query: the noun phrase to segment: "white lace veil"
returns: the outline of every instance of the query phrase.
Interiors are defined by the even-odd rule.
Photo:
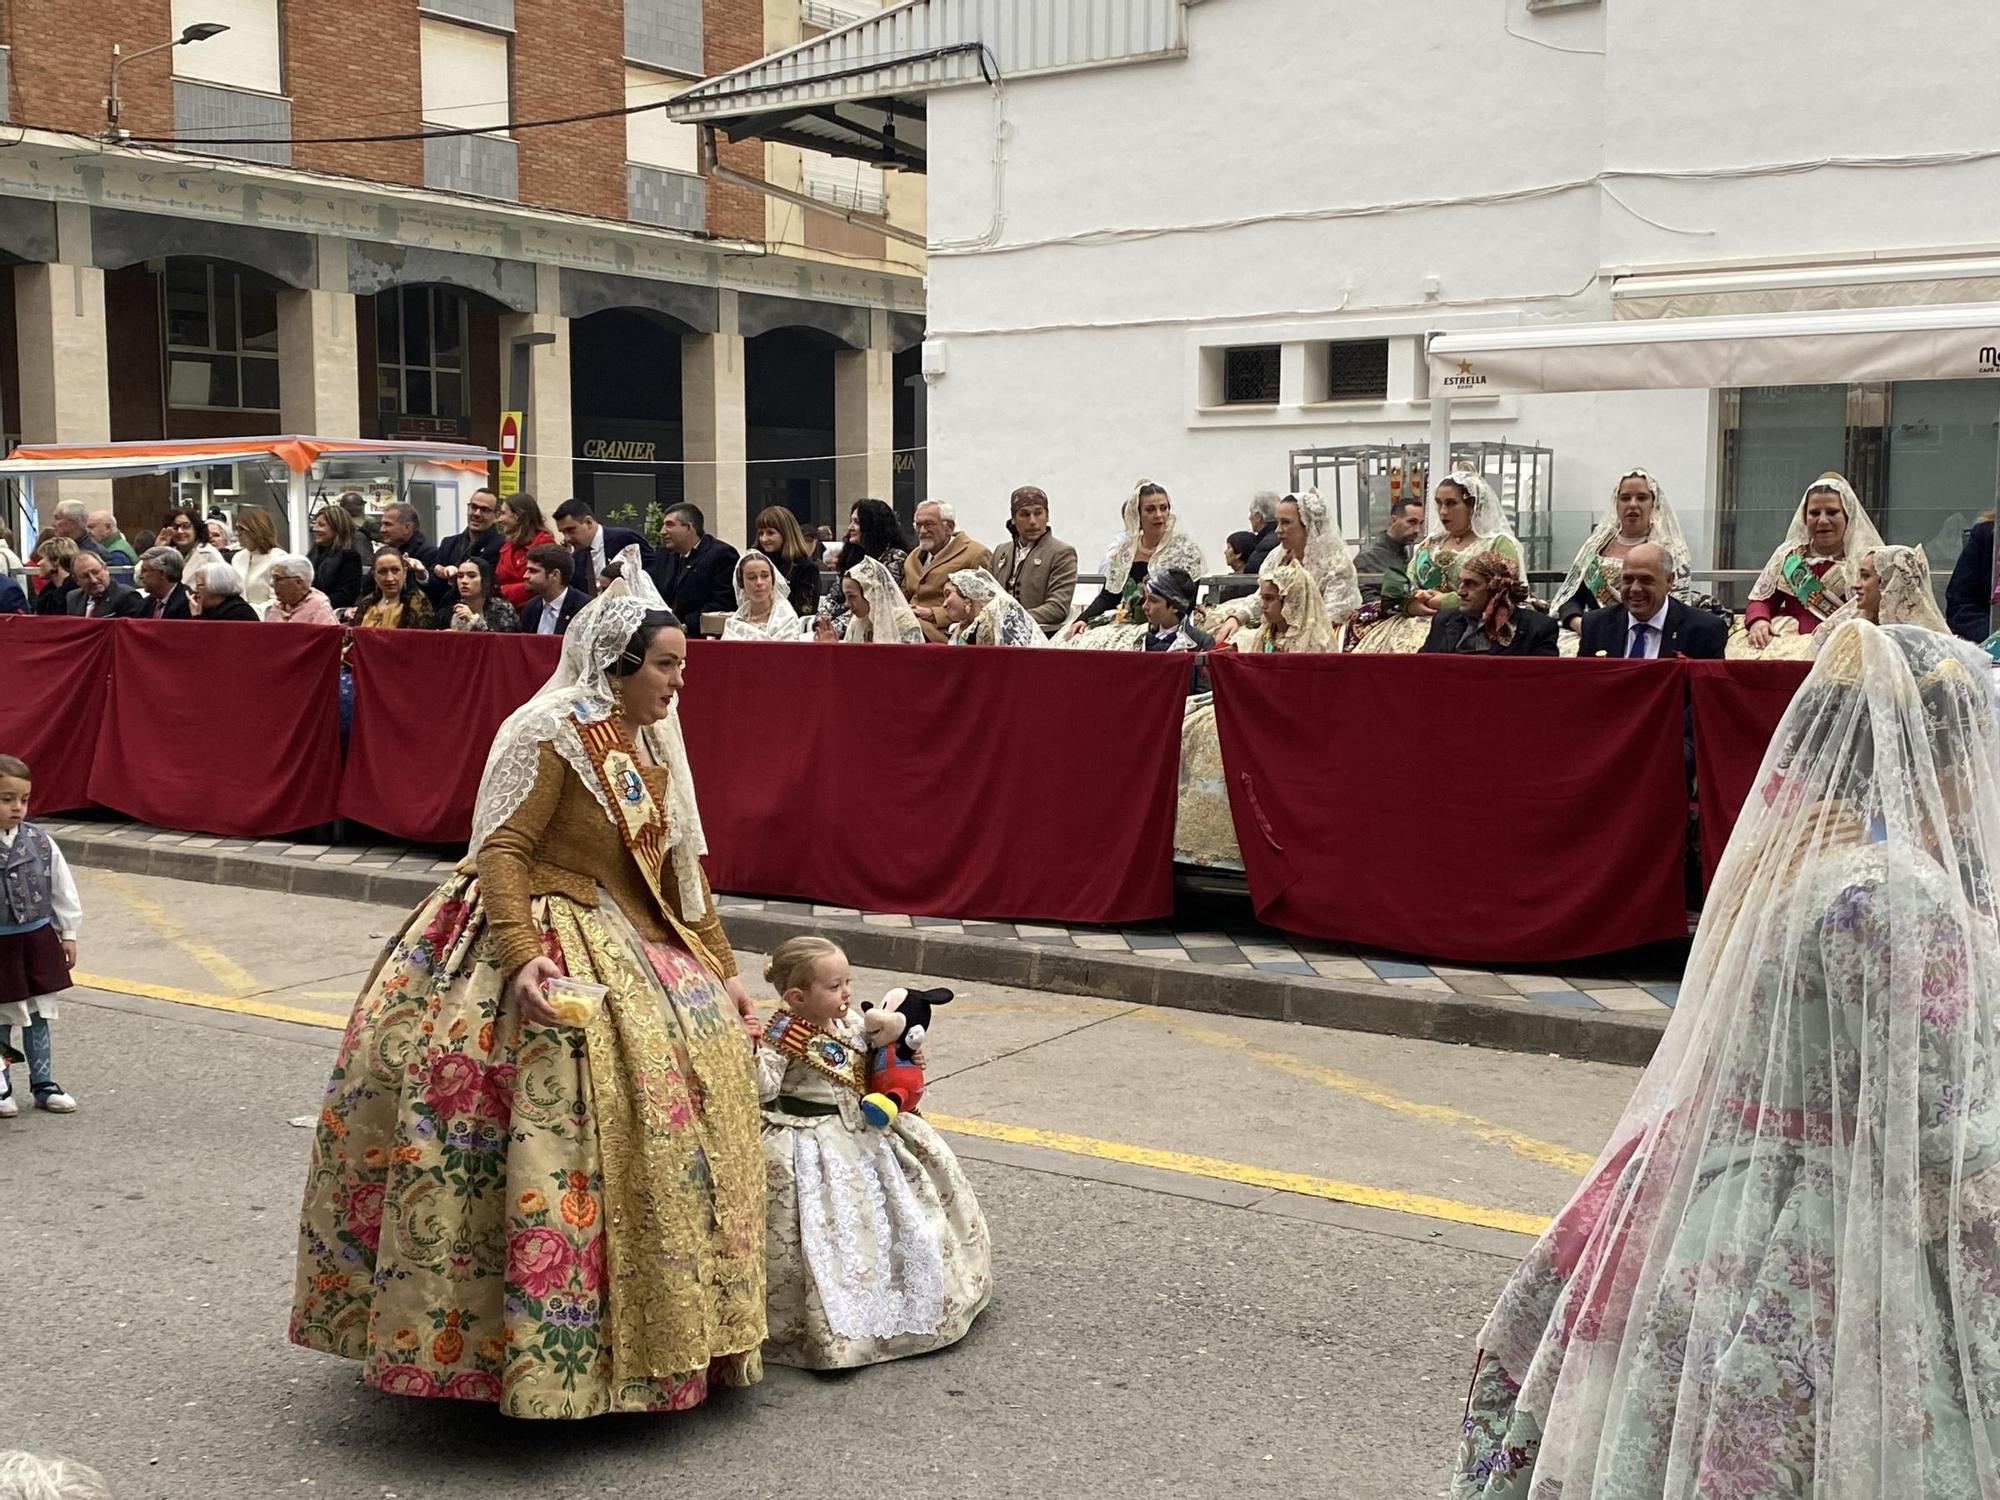
[[[1826,587],[1844,600],[1853,590],[1847,563],[1884,544],[1881,537],[1846,478],[1830,471],[1813,482],[1803,494],[1783,542],[1771,555],[1752,588],[1750,598],[1752,602],[1769,599],[1781,590],[1783,565],[1793,552],[1808,552],[1810,541],[1806,518],[1807,507],[1814,493],[1832,492],[1840,498],[1848,523],[1841,560],[1825,576]]]
[[[947,580],[968,600],[978,606],[978,614],[963,627],[953,627],[952,636],[955,643],[968,633],[980,644],[1029,647],[1046,645],[1046,639],[1031,615],[1003,588],[988,569],[955,569]]]
[[[1995,1495],[2000,1477],[2000,963],[1990,882],[2000,850],[2000,741],[1990,663],[1978,650],[1932,630],[1855,621],[1839,626],[1781,722],[1720,864],[1668,1029],[1596,1168],[1510,1281],[1485,1329],[1453,1495],[1524,1494],[1555,1497],[1643,1495],[1662,1500],[1782,1495],[1838,1500]]]
[[[736,609],[725,622],[723,639],[796,641],[801,639],[801,622],[786,593],[786,583],[767,554],[751,549],[740,558],[733,576]],[[769,612],[763,622],[750,620],[743,585],[743,568],[753,560],[762,560],[771,570],[774,582]]]
[[[1871,561],[1882,586],[1877,623],[1882,625],[1907,624],[1950,634],[1950,629],[1935,600],[1927,555],[1922,547],[1883,544],[1858,558]],[[1825,620],[1813,636],[1815,656],[1832,627],[1862,615],[1859,598],[1851,598]]]
[[[1493,540],[1503,536],[1512,541],[1518,552],[1520,543],[1507,517],[1498,493],[1480,473],[1468,467],[1460,467],[1434,485],[1426,501],[1425,524],[1425,543],[1442,541],[1444,533],[1436,502],[1436,489],[1447,481],[1462,487],[1473,499],[1472,528],[1479,542],[1490,545]]]
[[[916,643],[924,639],[922,627],[898,584],[884,563],[874,558],[864,558],[849,570],[846,576],[854,580],[869,603],[868,619],[850,614],[846,622],[844,639],[851,642]]]
[[[1114,595],[1122,594],[1128,582],[1141,533],[1141,492],[1154,485],[1152,481],[1140,480],[1121,507],[1122,536],[1112,549],[1105,563],[1105,588]],[[1182,530],[1178,513],[1170,512],[1167,530],[1148,561],[1148,571],[1180,568],[1199,581],[1207,572],[1205,556],[1197,542]]]
[[[1261,569],[1260,584],[1270,582],[1278,589],[1282,599],[1286,628],[1276,648],[1281,653],[1333,652],[1336,648],[1336,632],[1326,613],[1320,589],[1306,568],[1294,563],[1283,563],[1274,569]],[[1262,650],[1266,626],[1260,625],[1256,636],[1246,644],[1246,651]]]
[[[476,799],[470,848],[475,856],[488,837],[528,798],[538,774],[540,745],[549,744],[573,769],[615,827],[619,823],[576,729],[578,723],[598,723],[614,711],[609,673],[647,613],[668,609],[642,564],[636,544],[618,555],[621,575],[574,617],[564,636],[559,666],[537,694],[504,721],[490,750]],[[706,914],[700,858],[707,850],[675,702],[665,718],[639,732],[654,761],[668,772],[667,820],[670,853],[685,921],[700,922]]]
[[[1582,588],[1588,569],[1609,542],[1621,536],[1618,495],[1627,480],[1637,478],[1646,482],[1654,499],[1654,512],[1646,539],[1664,549],[1675,573],[1675,593],[1685,590],[1693,567],[1691,551],[1675,514],[1658,480],[1645,469],[1633,468],[1622,473],[1614,484],[1611,499],[1603,518],[1578,551],[1559,589],[1548,598],[1558,610]]]

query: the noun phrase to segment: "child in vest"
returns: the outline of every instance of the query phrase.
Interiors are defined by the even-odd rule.
[[[82,913],[79,894],[63,855],[44,830],[25,820],[31,793],[29,766],[12,756],[0,755],[0,1118],[13,1118],[20,1110],[11,1085],[11,1064],[26,1056],[34,1105],[57,1114],[73,1113],[77,1103],[53,1079],[49,1021],[58,1016],[56,994],[70,986]],[[20,1028],[24,1053],[13,1048],[14,1028]]]
[[[939,1349],[960,1339],[991,1296],[991,1255],[987,1225],[950,1147],[913,1111],[900,1112],[886,1128],[867,1123],[862,1111],[868,1049],[857,1012],[850,1011],[849,963],[841,948],[819,937],[798,937],[781,944],[764,973],[782,1000],[756,1052],[766,1170],[767,1363],[819,1370],[852,1368]]]

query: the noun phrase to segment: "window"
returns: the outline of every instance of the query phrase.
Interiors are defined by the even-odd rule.
[[[445,287],[421,286],[385,291],[376,296],[377,324],[378,408],[389,415],[463,419],[468,411],[465,377],[467,307],[464,298]]]
[[[1330,343],[1327,347],[1327,401],[1384,401],[1388,395],[1389,348],[1387,339]]]
[[[801,153],[802,191],[808,196],[848,210],[879,216],[887,212],[882,169],[857,160],[804,149]]]
[[[669,121],[663,109],[626,116],[627,149],[626,160],[631,163],[691,174],[698,173],[698,128]],[[625,102],[627,109],[656,104],[672,98],[689,86],[685,81],[629,66],[625,72]]]
[[[1222,351],[1221,404],[1275,405],[1279,401],[1281,384],[1281,351],[1278,345],[1230,347]]]
[[[507,36],[438,20],[424,19],[420,21],[422,114],[424,125],[448,129],[476,129],[503,134],[511,120],[511,96],[509,84],[509,41]]]
[[[269,94],[283,94],[279,0],[171,0],[171,23],[175,36],[196,23],[222,24],[229,29],[207,40],[172,49],[174,77]]]
[[[832,30],[848,26],[874,13],[877,7],[868,0],[801,0],[801,19],[805,26],[825,30]]]
[[[193,260],[170,261],[162,280],[168,373],[168,404],[174,407],[273,411],[279,408],[278,320],[275,288],[231,268]]]

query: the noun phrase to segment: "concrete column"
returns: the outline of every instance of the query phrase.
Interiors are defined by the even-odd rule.
[[[319,242],[319,288],[278,292],[281,424],[286,433],[335,437],[360,437],[359,387],[355,297],[348,289],[345,240],[322,236]]]
[[[894,480],[894,389],[893,356],[889,346],[887,311],[879,309],[872,311],[870,348],[834,354],[835,394],[836,514],[842,514],[858,499],[871,496],[891,503]]]
[[[682,336],[684,494],[703,511],[709,532],[740,548],[748,542],[748,488],[745,383],[745,341],[738,332],[736,292],[726,289],[721,292],[721,325],[718,333]]]
[[[104,273],[93,265],[88,205],[60,203],[57,207],[57,263],[19,266],[15,271],[19,366],[18,373],[23,441],[30,443],[101,443],[111,441]],[[110,481],[74,479],[36,485],[36,504],[43,524],[58,499],[78,499],[93,508],[111,508]]]
[[[546,519],[559,504],[573,497],[571,389],[569,319],[560,314],[560,270],[551,264],[537,264],[537,312],[507,313],[499,317],[500,361],[503,383],[513,384],[515,340],[531,335],[550,335],[550,341],[528,346],[529,389],[525,392],[503,389],[502,410],[514,409],[517,402],[524,403],[523,466],[522,488],[537,496]],[[497,440],[497,434],[475,434],[475,440],[489,444]]]

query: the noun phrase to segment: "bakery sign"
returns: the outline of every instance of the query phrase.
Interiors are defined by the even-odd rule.
[[[653,441],[638,440],[589,439],[583,444],[582,455],[586,460],[651,463],[656,461],[657,444]]]

